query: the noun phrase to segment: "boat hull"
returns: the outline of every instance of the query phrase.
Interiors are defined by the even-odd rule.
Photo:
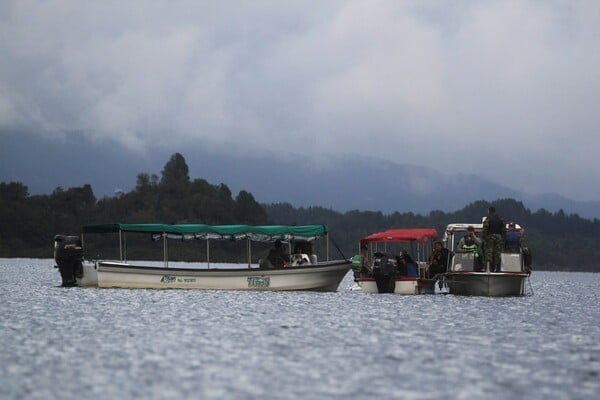
[[[83,272],[82,276],[76,279],[77,286],[82,287],[97,287],[98,283],[97,266],[95,262],[85,262],[82,264]]]
[[[525,293],[525,284],[528,274],[524,273],[502,272],[497,273],[491,272],[451,272],[446,274],[446,279],[450,294],[473,296],[488,296],[492,297],[515,296],[523,296]]]
[[[350,268],[351,263],[347,260],[320,263],[316,265],[284,268],[280,269],[222,269],[162,268],[139,266],[116,262],[97,262],[98,287],[167,289],[248,290],[271,291],[291,291],[295,290],[322,291],[330,292],[335,291]]]
[[[420,294],[435,294],[435,280],[416,278],[395,278],[393,294],[409,295]],[[377,283],[375,278],[359,278],[357,283],[363,292],[368,293],[380,293]]]

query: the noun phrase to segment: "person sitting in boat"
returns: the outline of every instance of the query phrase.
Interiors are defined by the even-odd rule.
[[[293,252],[290,258],[290,262],[292,266],[298,266],[313,263],[311,259],[313,256],[312,243],[310,242],[301,240],[294,242]],[[316,262],[316,255],[315,257],[315,264]]]
[[[288,255],[287,255],[282,243],[281,240],[276,240],[275,244],[270,250],[267,259],[271,265],[272,268],[283,268],[290,260]]]
[[[436,279],[439,275],[447,272],[447,270],[451,255],[449,250],[444,247],[443,246],[442,242],[438,241],[434,245],[434,249],[432,254],[429,259],[428,275],[430,279]]]
[[[404,248],[400,253],[400,256],[397,258],[399,275],[409,277],[418,277],[416,263]]]
[[[482,245],[482,240],[475,235],[475,231],[473,226],[469,226],[467,229],[467,234],[461,238],[457,246],[457,252],[462,253],[469,254],[473,254],[474,258],[474,267],[477,271],[483,267],[482,253],[481,249]]]

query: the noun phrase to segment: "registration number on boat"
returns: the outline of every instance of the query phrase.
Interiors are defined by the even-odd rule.
[[[161,283],[174,283],[176,280],[176,276],[172,275],[163,275],[161,279]]]
[[[161,283],[173,283],[177,282],[182,283],[195,283],[197,279],[193,278],[177,278],[176,276],[172,275],[163,275],[161,279]]]
[[[247,279],[249,289],[250,288],[265,288],[270,287],[270,277],[248,277]]]

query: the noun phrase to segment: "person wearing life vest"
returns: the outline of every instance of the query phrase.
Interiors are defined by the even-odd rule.
[[[355,255],[351,258],[353,274],[354,276],[354,281],[356,282],[360,276],[361,266],[362,268],[361,258],[360,254],[356,254],[358,255]]]
[[[504,248],[504,245],[506,237],[506,228],[505,223],[496,213],[495,207],[490,206],[488,210],[488,215],[483,222],[483,235],[485,255],[485,261],[489,266],[491,272],[500,272],[501,258],[501,253]]]
[[[521,231],[517,230],[516,225],[513,221],[508,224],[508,229],[506,235],[505,249],[504,250],[505,252],[516,253],[520,253],[523,255],[524,269],[526,273],[531,273],[532,269],[532,260],[530,248],[526,245],[522,229]]]
[[[474,267],[479,270],[483,264],[481,251],[482,241],[480,238],[475,235],[475,231],[473,226],[469,226],[467,229],[467,234],[461,238],[457,246],[457,252],[462,253],[469,254],[473,254],[474,260]]]
[[[366,244],[361,244],[360,249],[360,254],[355,255],[351,258],[352,264],[352,268],[355,282],[359,280],[357,279],[362,276],[366,276],[370,273],[369,269],[368,252],[368,248]]]
[[[505,251],[513,253],[517,253],[521,252],[521,248],[523,247],[522,240],[522,236],[520,232],[516,230],[516,225],[514,222],[510,222],[508,226],[508,230],[506,234]]]

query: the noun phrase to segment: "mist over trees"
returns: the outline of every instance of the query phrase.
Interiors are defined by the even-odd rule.
[[[53,257],[52,240],[57,233],[78,235],[83,225],[98,223],[164,223],[253,224],[325,224],[329,227],[331,242],[348,258],[357,252],[359,239],[371,233],[391,228],[435,227],[440,239],[447,224],[455,222],[480,223],[491,204],[506,221],[515,221],[525,228],[527,243],[533,253],[534,267],[548,269],[599,271],[600,250],[596,244],[600,238],[600,219],[589,220],[563,211],[552,213],[542,209],[533,212],[525,208],[522,202],[512,199],[500,199],[493,202],[479,201],[466,205],[463,209],[449,213],[434,210],[427,215],[395,212],[386,216],[380,212],[355,210],[342,213],[322,207],[296,208],[288,203],[260,205],[249,191],[242,190],[234,197],[227,185],[223,183],[216,185],[199,178],[191,180],[185,158],[176,152],[164,166],[160,177],[154,174],[140,173],[133,191],[110,197],[96,198],[90,185],[65,189],[58,187],[51,194],[30,196],[26,185],[19,182],[0,183],[0,257]],[[182,250],[174,255],[183,260],[197,259],[197,247],[194,251]],[[224,262],[228,259],[226,251],[217,247],[214,254],[220,255]],[[143,259],[147,254],[145,244],[135,256]]]

